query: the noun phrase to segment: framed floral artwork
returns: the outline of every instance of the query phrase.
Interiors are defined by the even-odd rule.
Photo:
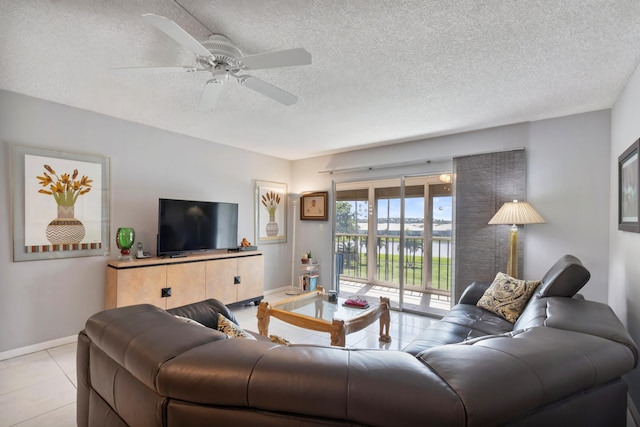
[[[328,192],[315,192],[311,193],[306,193],[301,196],[300,211],[300,220],[312,220],[327,221],[328,217]]]
[[[255,181],[255,236],[256,244],[263,244],[282,243],[287,241],[287,185],[283,183],[264,181]]]
[[[618,230],[640,233],[639,213],[640,209],[640,198],[638,194],[640,179],[639,154],[640,148],[640,139],[638,139],[618,158],[618,176],[619,180],[618,203]]]
[[[12,194],[13,216],[13,261],[22,261],[103,255],[108,255],[110,251],[109,244],[110,225],[109,220],[109,159],[101,156],[55,151],[46,149],[12,145],[12,168],[13,190]]]

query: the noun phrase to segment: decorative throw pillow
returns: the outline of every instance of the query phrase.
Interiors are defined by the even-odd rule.
[[[222,332],[231,338],[240,338],[251,339],[255,340],[256,338],[250,334],[246,333],[241,327],[225,317],[221,314],[219,314],[218,319],[218,331]]]
[[[182,316],[176,315],[174,316],[179,319],[185,321],[183,322],[194,324],[204,327],[206,326],[190,318]]]
[[[290,342],[284,338],[280,336],[276,335],[269,335],[270,341],[274,343],[286,346],[290,346]]]
[[[478,302],[477,306],[494,313],[513,323],[518,319],[536,288],[542,282],[538,281],[527,281],[514,278],[504,273],[498,273],[490,287],[485,292]]]

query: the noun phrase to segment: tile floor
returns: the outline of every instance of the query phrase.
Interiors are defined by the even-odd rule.
[[[0,362],[0,426],[19,426],[23,427],[54,426],[75,426],[76,396],[76,344],[72,343],[38,352],[5,360]]]
[[[434,316],[443,316],[451,309],[451,298],[447,295],[441,295],[423,292],[405,290],[403,297],[403,301],[405,310],[423,313]],[[369,296],[377,298],[381,296],[390,298],[391,307],[396,309],[399,307],[400,293],[399,289],[380,285],[374,285],[340,278],[340,294],[343,296],[353,295],[364,296]]]
[[[59,427],[76,426],[76,344],[72,343],[38,352],[0,361],[0,427],[12,426],[27,427],[54,426]],[[347,347],[362,348],[401,349],[421,331],[435,321],[431,318],[392,311],[390,329],[391,343],[383,343],[378,340],[379,326],[377,322],[362,331],[348,335],[346,341]],[[329,345],[329,334],[307,330],[286,324],[277,319],[271,318],[269,333],[279,335],[294,343],[303,343]],[[253,331],[257,331],[256,307],[253,304],[233,307],[233,311],[242,327]],[[267,295],[265,300],[272,302],[288,297],[284,291]],[[635,426],[629,416],[628,426]]]
[[[361,348],[374,348],[400,350],[405,346],[423,330],[429,326],[435,319],[416,315],[391,311],[390,334],[392,338],[391,342],[385,343],[379,341],[379,321],[362,330],[346,336],[346,347]],[[300,328],[283,322],[275,318],[270,318],[269,334],[278,335],[296,344],[311,344],[330,345],[330,340],[329,334]],[[253,331],[257,331],[256,308],[252,304],[233,308],[235,316],[242,327]],[[265,296],[265,300],[273,303],[284,298],[290,298],[283,292]],[[373,297],[374,302],[378,297]]]

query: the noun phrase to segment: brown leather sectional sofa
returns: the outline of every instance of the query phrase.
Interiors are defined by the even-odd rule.
[[[229,339],[216,329],[218,312],[234,320],[232,313],[214,299],[176,309],[169,313],[151,305],[139,305],[103,311],[91,317],[78,338],[78,426],[395,426],[429,425],[438,426],[532,426],[551,425],[582,426],[625,426],[627,385],[621,377],[637,366],[638,349],[621,323],[607,305],[573,296],[590,277],[576,257],[565,256],[550,270],[516,323],[502,322],[493,314],[474,305],[489,284],[473,283],[451,312],[402,351],[369,350],[303,345],[281,346],[265,340]],[[189,317],[210,327],[205,328],[178,320],[173,314]]]

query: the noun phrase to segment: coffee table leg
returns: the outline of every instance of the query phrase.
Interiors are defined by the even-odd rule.
[[[258,329],[259,333],[264,336],[268,336],[268,331],[270,320],[270,310],[269,303],[265,301],[261,301],[257,309]]]
[[[380,297],[380,307],[382,311],[380,315],[380,336],[379,340],[385,342],[390,342],[391,338],[389,334],[390,320],[390,302],[389,298],[385,297]]]
[[[331,330],[330,335],[331,333],[331,346],[340,346],[344,347],[346,340],[346,335],[345,328],[343,320],[336,320],[334,319],[332,323]]]

